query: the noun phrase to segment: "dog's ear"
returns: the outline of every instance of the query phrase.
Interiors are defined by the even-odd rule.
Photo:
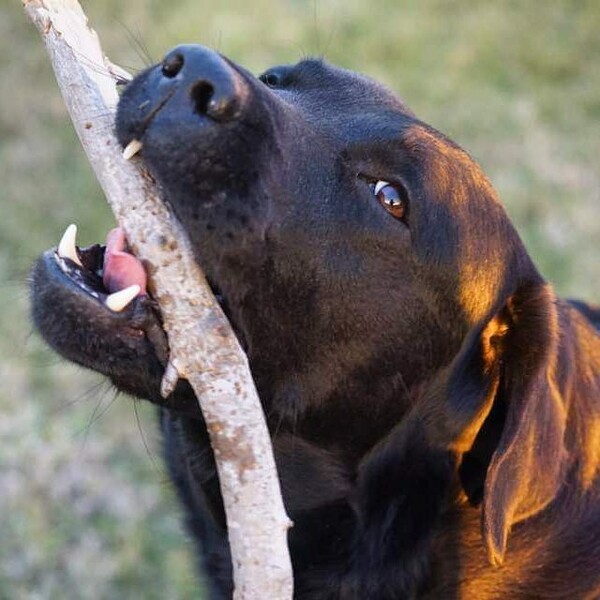
[[[566,422],[566,409],[557,384],[558,330],[558,318],[554,295],[548,285],[522,285],[510,299],[507,307],[511,322],[507,333],[502,340],[500,381],[496,400],[505,404],[506,416],[499,442],[490,462],[485,482],[483,504],[483,534],[492,564],[502,564],[510,529],[513,525],[543,509],[552,501],[562,480],[566,456],[564,437]]]
[[[554,497],[562,478],[566,452],[563,442],[566,420],[565,409],[556,380],[559,334],[556,297],[532,264],[489,183],[479,168],[463,151],[435,132],[424,127],[413,125],[403,135],[403,152],[419,167],[412,181],[420,197],[427,199],[426,210],[414,210],[413,242],[420,256],[430,264],[453,264],[459,273],[460,306],[473,325],[447,371],[431,386],[422,409],[429,424],[428,433],[437,445],[446,444],[463,462],[460,467],[461,480],[469,499],[483,502],[483,533],[491,563],[502,563],[510,530],[513,525],[543,509]],[[474,236],[472,229],[474,223],[481,227]]]
[[[492,392],[484,418],[464,430],[462,434],[462,450],[472,443],[470,450],[463,455],[460,473],[463,486],[472,503],[483,502],[482,527],[490,561],[497,565],[502,563],[510,530],[514,524],[535,514],[549,504],[555,496],[563,476],[566,454],[563,438],[566,424],[566,411],[557,382],[558,328],[555,298],[550,288],[542,282],[522,284],[483,330],[481,352],[484,369],[495,382],[488,387]],[[453,381],[454,394],[473,383],[462,376]]]
[[[558,351],[557,311],[554,296],[538,275],[534,273],[534,283],[514,284],[508,277],[493,306],[468,332],[453,360],[422,388],[411,410],[361,462],[358,480],[358,502],[361,518],[361,564],[370,574],[385,565],[389,573],[417,573],[416,565],[426,552],[445,506],[456,489],[454,483],[457,465],[466,493],[483,505],[483,535],[493,564],[502,563],[511,526],[541,510],[556,496],[566,462],[566,453],[563,442],[567,414],[555,382]],[[403,570],[388,569],[388,563],[404,564]],[[417,589],[414,581],[406,579],[407,590]]]

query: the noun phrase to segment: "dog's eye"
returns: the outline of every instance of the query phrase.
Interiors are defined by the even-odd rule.
[[[408,207],[408,200],[404,188],[397,186],[385,181],[379,180],[369,184],[373,194],[379,202],[391,215],[400,220],[405,219]]]
[[[269,87],[274,88],[278,87],[281,83],[282,78],[281,75],[274,71],[270,71],[263,74],[259,77],[259,80]]]

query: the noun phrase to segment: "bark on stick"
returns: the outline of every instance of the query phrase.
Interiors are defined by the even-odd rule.
[[[287,543],[287,530],[291,524],[283,506],[270,439],[246,357],[196,263],[183,228],[169,212],[155,184],[138,159],[129,162],[124,160],[114,134],[114,113],[117,101],[115,78],[128,76],[108,61],[102,52],[98,38],[76,0],[22,0],[26,13],[41,33],[52,63],[61,92],[80,140],[119,224],[125,230],[131,249],[148,267],[150,288],[161,309],[171,353],[163,388],[166,395],[173,388],[178,376],[188,379],[195,391],[207,424],[216,459],[227,518],[235,581],[234,598],[248,600],[286,600],[292,597],[292,572]]]

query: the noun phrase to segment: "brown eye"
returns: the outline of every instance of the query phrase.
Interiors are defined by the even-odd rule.
[[[373,193],[376,198],[385,209],[393,216],[398,219],[404,219],[407,211],[408,205],[404,189],[398,187],[385,181],[380,180],[371,185]]]

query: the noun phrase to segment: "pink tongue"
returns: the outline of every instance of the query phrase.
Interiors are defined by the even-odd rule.
[[[103,283],[110,293],[116,292],[135,284],[139,285],[141,290],[140,295],[146,294],[146,274],[143,266],[139,259],[126,251],[127,244],[124,231],[120,228],[115,228],[108,233],[106,240],[106,248],[104,257],[103,274]]]

